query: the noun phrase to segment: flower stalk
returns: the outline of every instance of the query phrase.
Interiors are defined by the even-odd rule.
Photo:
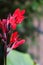
[[[18,47],[24,43],[26,41],[23,39],[19,38],[19,33],[17,31],[13,32],[15,30],[16,30],[17,25],[20,24],[21,24],[25,17],[24,18],[25,10],[20,10],[19,8],[17,9],[16,9],[14,13],[12,14],[14,15],[9,15],[11,16],[7,17],[7,19],[4,19],[0,20],[0,29],[2,29],[2,35],[0,32],[0,36],[2,43],[3,41],[4,46],[5,56],[5,65],[6,65],[6,57],[9,52],[14,49]],[[8,42],[8,40],[9,40],[9,41]]]

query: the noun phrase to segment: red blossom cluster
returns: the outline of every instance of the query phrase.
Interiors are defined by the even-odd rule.
[[[21,24],[25,17],[24,18],[25,10],[20,10],[19,8],[17,9],[16,9],[14,13],[12,14],[14,15],[10,15],[7,19],[4,19],[0,20],[0,29],[2,29],[3,34],[0,33],[0,39],[1,37],[3,41],[6,45],[7,43],[7,39],[8,41],[7,36],[7,35],[11,33],[11,31],[16,30],[16,26],[19,24]],[[14,49],[23,44],[25,41],[24,39],[19,38],[19,33],[16,31],[12,33],[10,37],[10,41],[8,45],[6,46],[9,47],[12,49]]]
[[[22,10],[22,12],[19,8],[17,9],[16,9],[12,16],[10,16],[9,20],[8,18],[7,24],[11,23],[9,24],[11,24],[11,28],[14,29],[16,29],[17,24],[23,23],[21,22],[24,20],[24,16],[25,10]]]

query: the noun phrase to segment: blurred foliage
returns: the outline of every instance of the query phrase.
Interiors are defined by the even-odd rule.
[[[30,55],[22,53],[16,51],[12,51],[8,54],[7,59],[7,65],[34,65],[34,63],[30,56]]]
[[[3,18],[7,18],[7,16],[11,13],[12,14],[16,8],[20,8],[21,10],[24,9],[26,10],[25,17],[25,19],[23,23],[17,26],[17,29],[20,34],[20,35],[22,38],[26,38],[27,35],[29,37],[30,35],[33,39],[32,40],[34,39],[33,33],[35,29],[33,25],[33,22],[32,22],[34,15],[40,17],[38,16],[42,16],[43,14],[43,0],[0,0],[0,18],[2,19]],[[28,47],[25,47],[28,46],[24,44],[24,46],[21,46],[20,46],[18,50],[22,51],[24,52],[26,52],[22,50],[25,49],[26,51]],[[22,49],[21,50],[22,47],[24,48]]]

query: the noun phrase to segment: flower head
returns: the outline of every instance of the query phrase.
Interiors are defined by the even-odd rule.
[[[23,44],[25,41],[24,39],[19,38],[19,33],[17,31],[14,32],[13,31],[16,30],[16,28],[18,24],[22,23],[23,20],[24,20],[25,17],[24,18],[25,10],[20,10],[18,7],[13,14],[13,15],[10,15],[7,19],[2,19],[2,20],[0,20],[0,27],[2,29],[2,32],[3,34],[0,33],[0,37],[5,44],[5,46],[12,49],[14,49]],[[11,34],[11,36],[10,37],[8,37]],[[10,38],[10,42],[8,40],[9,40],[9,38]],[[8,41],[8,44],[7,41]],[[12,32],[13,32],[13,33]],[[12,34],[11,33],[12,33]]]
[[[19,32],[16,32],[12,33],[10,40],[10,44],[12,44],[12,48],[11,46],[12,50],[14,48],[16,48],[24,43],[26,41],[24,39],[20,39],[18,33]]]
[[[18,7],[18,10],[17,8],[13,14],[14,18],[15,16],[16,23],[18,23],[19,24],[20,22],[21,24],[24,19],[25,10],[23,10],[21,11]]]
[[[25,17],[24,16],[25,10],[22,10],[22,12],[19,8],[17,9],[16,9],[12,16],[10,16],[9,20],[8,18],[8,23],[12,24],[11,25],[11,28],[15,30],[18,23],[19,24],[23,22],[21,21],[23,21]]]
[[[18,37],[18,32],[15,32],[11,34],[10,40],[10,44],[11,44],[17,41]]]
[[[17,42],[12,45],[11,49],[14,49],[25,43],[25,42],[24,38],[23,40],[21,40]]]

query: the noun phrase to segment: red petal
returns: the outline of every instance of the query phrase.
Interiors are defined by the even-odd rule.
[[[0,28],[2,28],[2,24],[0,20]]]
[[[21,16],[16,18],[16,23],[19,23],[17,24],[22,23],[23,19],[24,21],[24,16]]]
[[[0,29],[1,27],[4,34],[6,32],[6,28],[1,20],[0,25]]]
[[[7,24],[7,20],[6,19],[2,19],[3,24],[7,25],[5,24]]]
[[[25,40],[21,40],[16,43],[17,44],[14,43],[11,48],[13,49],[14,47],[14,49],[18,47],[23,44],[24,44]]]
[[[18,8],[14,11],[13,16],[16,17],[20,11],[20,9]]]
[[[14,17],[10,17],[10,21],[9,19],[10,24],[14,24],[15,22],[15,21]]]
[[[11,24],[11,27],[14,31],[16,28],[17,24],[15,23],[13,24]]]
[[[24,15],[25,14],[25,10],[22,10],[21,13],[21,15]]]
[[[15,40],[18,34],[18,32],[14,32],[14,34],[13,32],[10,39],[10,43],[16,42],[15,41]]]

